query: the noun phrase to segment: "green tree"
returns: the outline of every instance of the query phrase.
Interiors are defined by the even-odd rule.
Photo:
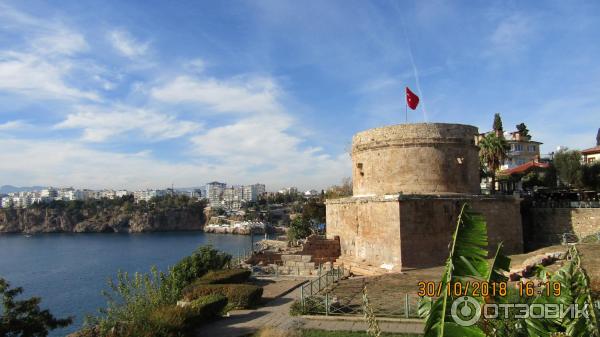
[[[310,222],[302,216],[294,218],[290,224],[287,234],[289,240],[293,241],[305,238],[313,233],[313,228]]]
[[[575,150],[562,149],[554,155],[553,163],[556,169],[558,178],[562,184],[568,187],[581,187],[582,173],[581,160],[582,156],[580,152]]]
[[[311,221],[317,223],[325,223],[326,212],[325,205],[322,201],[314,199],[310,199],[303,205],[302,214],[302,218],[306,221]]]
[[[516,124],[516,128],[520,135],[524,137],[530,136],[529,135],[529,131],[526,126],[525,123],[521,123],[517,125]]]
[[[183,289],[195,280],[211,270],[218,270],[224,268],[231,260],[231,255],[219,251],[209,246],[202,246],[195,250],[192,255],[184,258],[175,265],[169,268],[168,272],[161,272],[156,267],[152,267],[150,273],[136,273],[132,275],[125,272],[119,271],[115,280],[109,280],[108,284],[109,290],[101,292],[107,298],[107,307],[99,310],[101,315],[96,317],[87,317],[86,325],[98,325],[104,336],[109,331],[123,322],[131,322],[142,325],[146,323],[151,312],[162,305],[174,305],[182,296]]]
[[[352,196],[353,191],[352,186],[352,179],[349,177],[345,177],[347,178],[342,179],[341,185],[335,185],[330,187],[325,193],[325,198],[327,199],[340,198],[345,197]]]
[[[48,310],[41,310],[39,306],[41,299],[37,297],[33,297],[25,300],[16,300],[14,299],[24,291],[21,287],[11,288],[9,283],[0,277],[0,294],[2,297],[2,310],[0,310],[0,336],[13,337],[21,336],[26,337],[42,337],[48,335],[49,330],[65,327],[72,323],[72,318],[58,319],[53,316]]]
[[[480,151],[479,155],[481,163],[485,165],[487,173],[492,179],[491,189],[492,193],[495,191],[496,174],[501,165],[507,157],[507,153],[509,148],[505,139],[496,135],[495,133],[489,133],[481,139],[479,143]]]
[[[496,133],[502,134],[503,132],[503,127],[501,118],[499,113],[496,113],[494,116],[493,129]]]
[[[600,163],[593,163],[595,164],[582,165],[582,182],[583,186],[587,189],[593,190],[600,191]]]

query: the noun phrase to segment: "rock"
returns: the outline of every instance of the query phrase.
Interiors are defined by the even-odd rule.
[[[179,307],[186,307],[191,305],[191,301],[179,300],[176,305]]]
[[[109,232],[122,232],[127,233],[169,231],[202,230],[206,220],[202,210],[197,208],[176,208],[163,210],[143,211],[139,210],[125,211],[118,207],[108,207],[99,211],[84,209],[77,211],[62,209],[40,208],[10,209],[0,209],[0,233],[38,233],[71,232],[79,233],[90,232],[104,233]]]

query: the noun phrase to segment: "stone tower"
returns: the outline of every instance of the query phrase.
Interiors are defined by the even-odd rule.
[[[480,194],[478,147],[475,142],[478,131],[476,127],[467,125],[438,123],[395,125],[372,129],[357,133],[353,138],[352,148],[353,182],[353,197],[326,200],[327,236],[331,238],[339,235],[342,254],[338,262],[352,267],[356,273],[373,274],[442,264],[448,255],[448,245],[462,204],[468,202],[473,208],[486,216],[491,247],[489,251],[495,251],[495,243],[502,241],[508,253],[521,252],[523,248],[520,212],[518,200],[505,196],[485,196]]]
[[[463,193],[478,194],[480,190],[478,149],[475,144],[476,127],[465,125],[434,123],[436,124],[405,124],[373,129],[358,133],[353,138],[352,151],[353,167],[353,187],[354,195],[380,195],[398,193]]]

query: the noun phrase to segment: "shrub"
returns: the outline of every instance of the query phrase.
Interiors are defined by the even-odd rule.
[[[210,270],[216,270],[224,268],[231,261],[231,255],[216,250],[209,246],[203,246],[198,249],[190,256],[184,258],[170,269],[170,273],[176,275],[178,282],[187,285],[197,278],[201,277]]]
[[[196,311],[199,318],[203,321],[208,321],[214,318],[219,316],[224,310],[227,305],[228,301],[226,297],[217,293],[212,295],[204,296],[192,301],[191,305],[192,309]]]
[[[174,337],[187,336],[200,324],[208,321],[220,315],[227,304],[227,299],[221,295],[211,295],[197,299],[187,306],[181,307],[174,305],[165,305],[157,307],[150,311],[147,317],[138,320],[131,324],[123,324],[117,325],[115,330],[108,333],[107,337]]]
[[[251,271],[246,269],[232,269],[228,270],[227,269],[223,270],[210,271],[198,280],[194,282],[194,284],[198,283],[207,284],[226,284],[243,283],[247,281],[251,275]]]
[[[192,287],[185,288],[184,297],[188,301],[197,299],[203,296],[218,294],[226,297],[228,301],[228,308],[231,309],[237,308],[242,309],[254,307],[260,303],[263,291],[262,287],[246,284],[199,284]]]
[[[155,335],[158,336],[174,334],[189,331],[198,318],[197,311],[190,307],[181,307],[174,305],[170,305],[166,306],[162,306],[155,309],[151,312],[148,318],[149,324],[145,324],[150,327],[155,331]],[[142,324],[135,324],[139,326]]]
[[[316,297],[308,297],[307,296],[304,307],[300,301],[294,301],[291,306],[289,312],[291,316],[309,315],[316,314],[320,314],[325,313],[325,306],[323,302],[320,298]]]
[[[89,325],[98,325],[104,334],[121,322],[134,322],[133,326],[146,322],[151,313],[155,310],[173,305],[181,298],[182,291],[193,280],[204,275],[208,270],[223,268],[232,257],[209,246],[199,247],[191,256],[185,258],[170,269],[168,273],[159,272],[154,266],[150,273],[144,274],[138,273],[131,275],[119,271],[115,281],[109,280],[110,291],[103,292],[108,301],[107,309],[101,309],[102,314],[98,317],[88,317],[85,322]],[[143,336],[143,332],[135,336]]]

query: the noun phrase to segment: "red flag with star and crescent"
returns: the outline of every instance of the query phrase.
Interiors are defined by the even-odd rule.
[[[413,110],[415,110],[417,108],[419,101],[419,97],[415,94],[407,87],[406,88],[406,97],[407,105]]]

